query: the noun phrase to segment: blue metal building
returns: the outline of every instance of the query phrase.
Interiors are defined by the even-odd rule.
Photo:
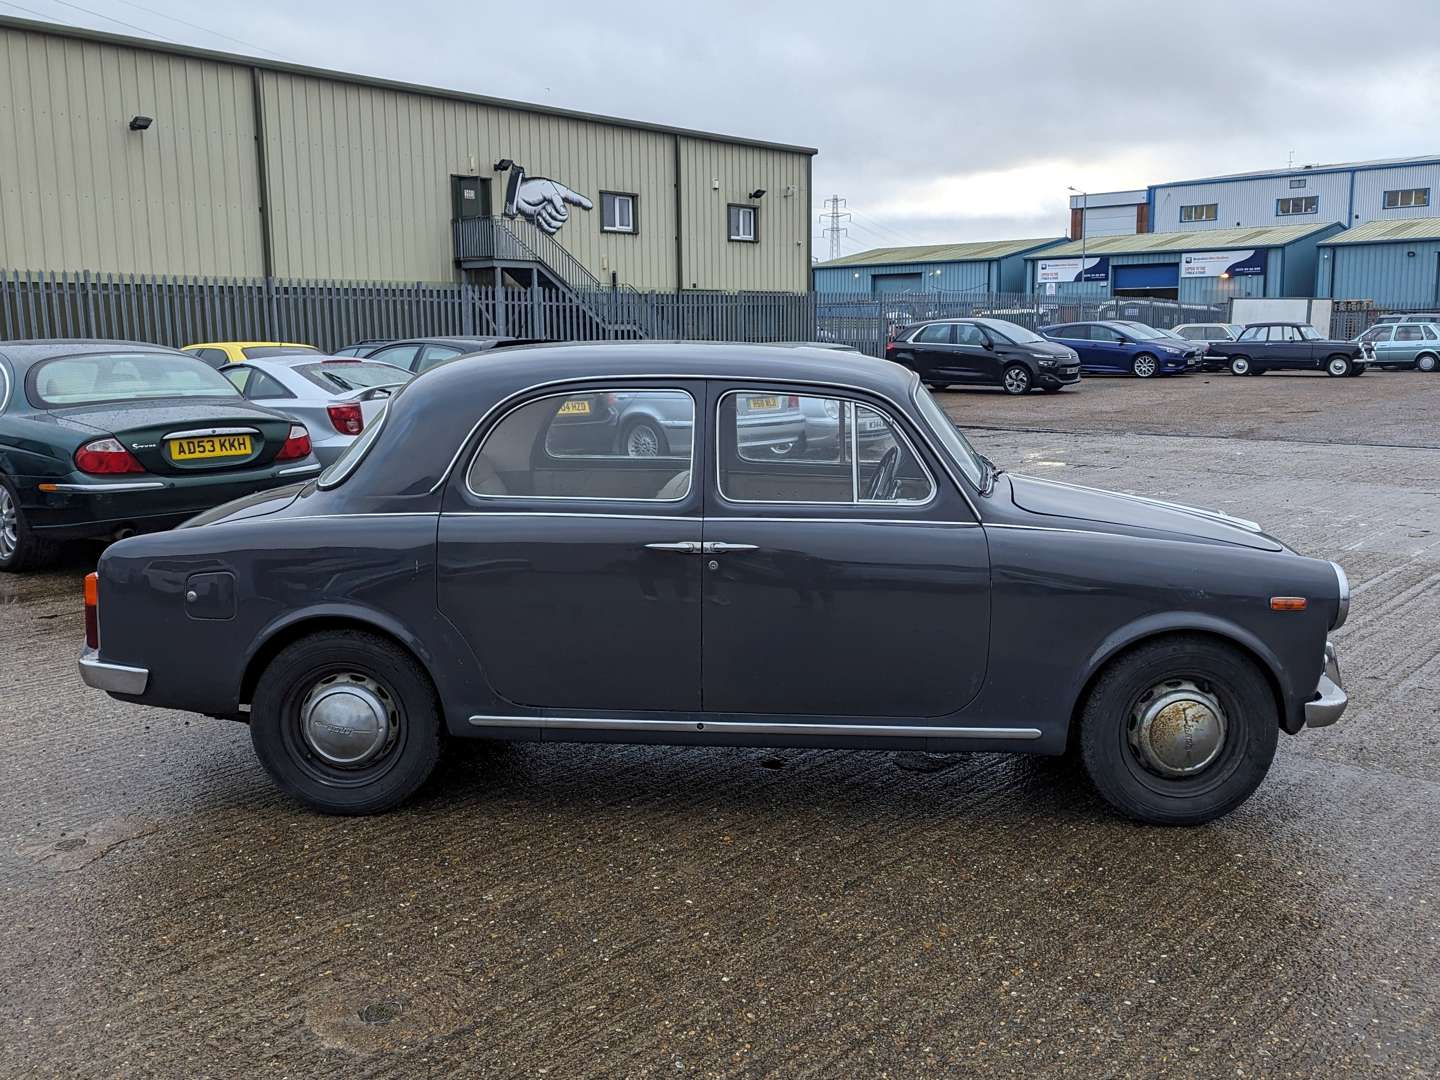
[[[1108,236],[1064,243],[1025,256],[1029,291],[1074,299],[1113,295],[1175,300],[1187,304],[1214,304],[1238,297],[1309,296],[1314,285],[1318,242],[1341,232],[1341,226],[1333,222],[1306,225]]]
[[[1399,221],[1373,221],[1325,239],[1320,246],[1314,290],[1315,297],[1372,300],[1382,306],[1430,310],[1440,306],[1440,216]]]
[[[1434,215],[1440,195],[1440,157],[1430,155],[1252,172],[1153,185],[1148,188],[1148,228],[1155,232],[1224,230],[1239,227],[1292,225],[1307,222],[1340,222],[1348,227],[1369,222],[1412,219]]]
[[[956,293],[1024,292],[1026,287],[1025,256],[1062,242],[1064,238],[1049,238],[885,248],[873,249],[815,265],[812,269],[812,288],[819,293],[862,293],[872,295],[931,292]]]

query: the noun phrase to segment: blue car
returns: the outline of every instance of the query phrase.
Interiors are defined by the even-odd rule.
[[[1160,374],[1181,374],[1199,365],[1204,350],[1169,334],[1138,322],[1108,320],[1068,323],[1042,327],[1039,331],[1050,339],[1070,347],[1078,353],[1083,373],[1129,373],[1141,378],[1147,378]]]

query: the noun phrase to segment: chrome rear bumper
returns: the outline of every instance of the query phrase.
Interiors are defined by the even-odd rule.
[[[1325,649],[1325,666],[1316,689],[1316,696],[1305,704],[1305,721],[1307,727],[1322,727],[1336,723],[1348,705],[1348,696],[1344,690],[1335,647],[1332,642],[1327,641]]]
[[[149,673],[148,669],[103,662],[99,658],[98,651],[86,648],[82,653],[78,663],[80,675],[86,685],[106,692],[135,696],[143,694],[148,683]]]

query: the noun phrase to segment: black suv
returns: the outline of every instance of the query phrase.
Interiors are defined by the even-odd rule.
[[[1312,325],[1300,323],[1249,323],[1235,341],[1210,342],[1206,355],[1207,365],[1222,363],[1235,375],[1262,374],[1269,370],[1324,370],[1329,376],[1342,377],[1362,374],[1375,356],[1372,347],[1353,342],[1324,338]]]
[[[907,329],[886,347],[885,358],[915,370],[930,389],[944,389],[953,384],[999,385],[1009,394],[1025,394],[1035,387],[1054,392],[1081,380],[1079,356],[1072,348],[1049,340],[1017,324],[992,317],[928,321]]]

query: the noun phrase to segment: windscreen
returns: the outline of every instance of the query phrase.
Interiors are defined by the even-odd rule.
[[[393,386],[402,384],[413,378],[412,373],[389,364],[361,362],[307,364],[294,369],[311,382],[328,391],[346,392],[383,386]]]
[[[38,364],[30,371],[30,397],[36,406],[54,407],[164,398],[197,397],[239,397],[239,393],[227,378],[201,360],[190,356],[161,353],[94,353],[49,359]]]
[[[1016,344],[1044,343],[1047,339],[1020,325],[1006,320],[988,319],[975,320],[992,334]]]

